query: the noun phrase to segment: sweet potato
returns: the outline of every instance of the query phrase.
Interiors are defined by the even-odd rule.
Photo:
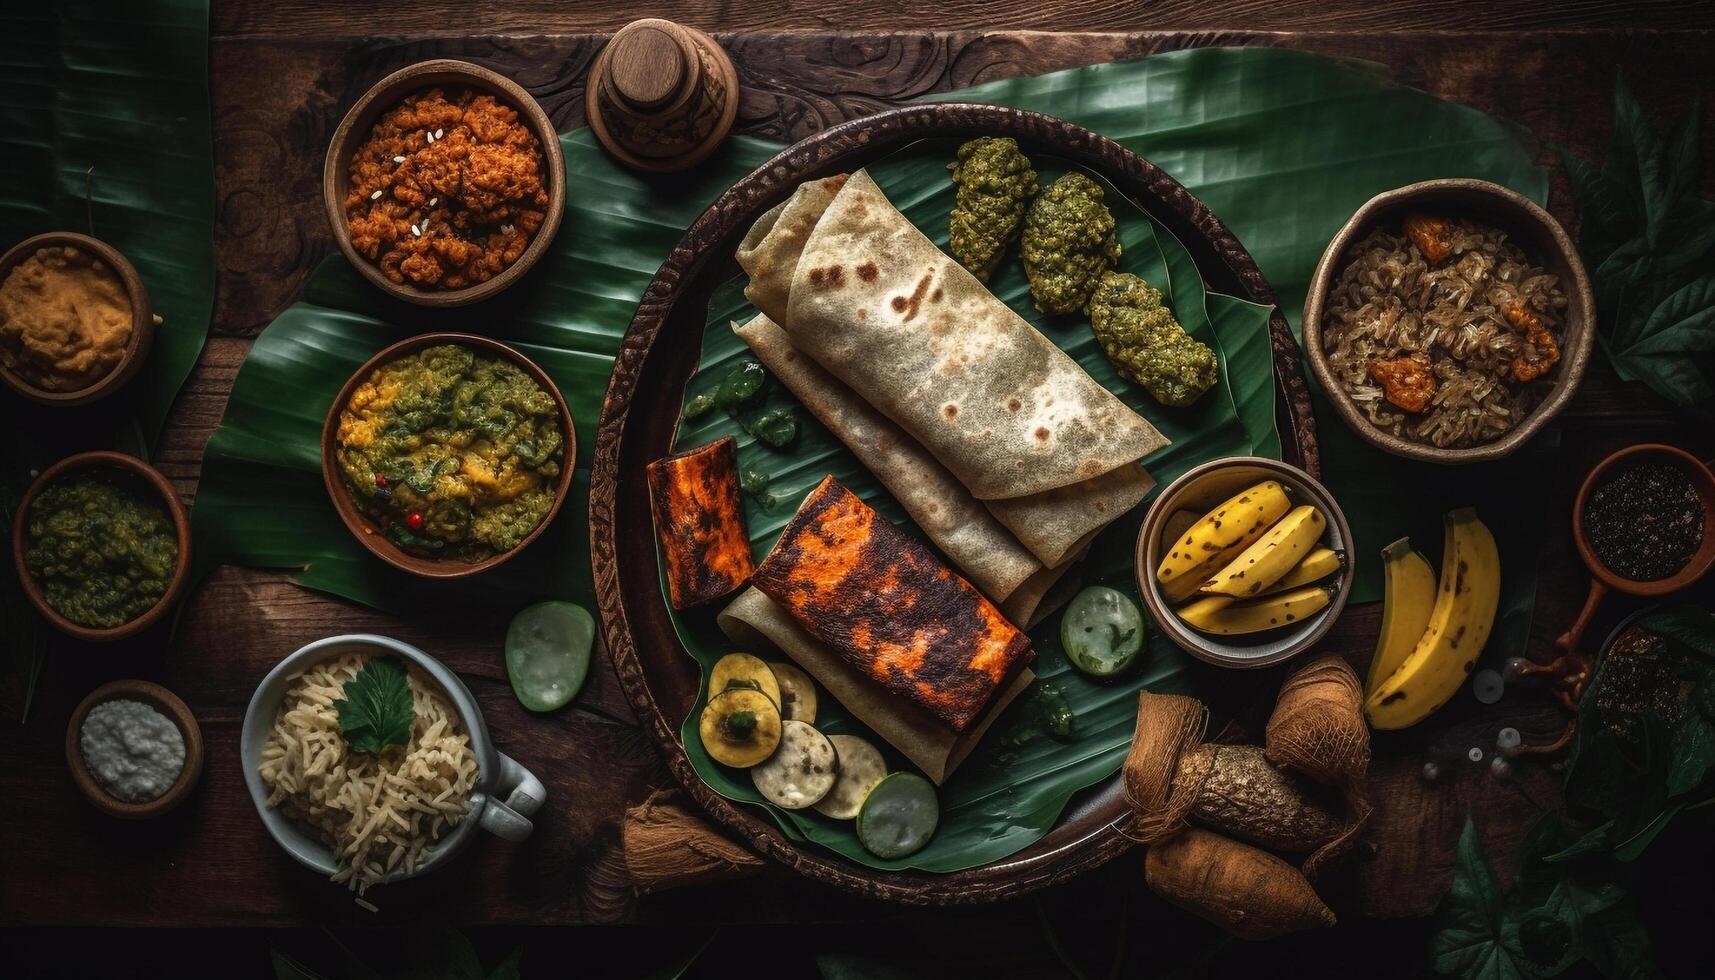
[[[1148,886],[1168,901],[1222,927],[1237,938],[1253,940],[1267,939],[1307,929],[1331,926],[1336,922],[1334,914],[1321,900],[1304,876],[1288,863],[1257,848],[1203,829],[1189,828],[1148,848],[1144,872]]]

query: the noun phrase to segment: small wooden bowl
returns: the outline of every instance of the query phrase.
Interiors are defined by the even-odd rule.
[[[411,304],[439,308],[462,306],[495,296],[517,282],[546,252],[561,223],[565,196],[564,162],[558,135],[548,115],[526,90],[500,74],[467,62],[442,59],[413,64],[390,74],[370,88],[348,111],[331,139],[324,163],[322,184],[325,210],[339,247],[362,275],[387,294]],[[459,290],[429,290],[390,281],[373,262],[361,255],[352,246],[343,202],[350,185],[349,163],[357,147],[367,139],[376,120],[410,94],[436,86],[473,88],[492,94],[516,110],[541,143],[550,203],[543,223],[518,260],[488,281]]]
[[[92,237],[69,232],[50,232],[24,240],[0,256],[0,283],[17,266],[44,248],[69,246],[93,255],[111,269],[124,285],[132,310],[132,332],[120,362],[106,375],[87,387],[69,392],[51,391],[36,387],[0,363],[0,376],[10,388],[31,401],[55,407],[70,407],[94,402],[116,392],[138,373],[145,361],[153,340],[155,328],[149,296],[141,278],[130,262],[116,249]]]
[[[1609,589],[1634,596],[1647,597],[1663,596],[1686,588],[1702,577],[1715,562],[1715,477],[1707,465],[1682,449],[1662,444],[1639,444],[1615,452],[1598,463],[1585,478],[1578,491],[1572,513],[1572,532],[1578,553],[1595,580]],[[1605,475],[1623,462],[1633,462],[1650,457],[1682,467],[1694,484],[1702,505],[1704,520],[1704,531],[1701,546],[1679,572],[1667,578],[1648,581],[1636,581],[1622,578],[1605,566],[1589,544],[1584,528],[1584,513],[1589,497]]]
[[[16,510],[12,530],[14,565],[25,594],[33,606],[59,631],[80,640],[99,642],[114,641],[135,635],[159,620],[183,594],[188,583],[191,551],[191,537],[187,515],[172,486],[159,471],[136,457],[112,451],[93,451],[75,454],[59,461],[44,471],[28,486]],[[174,524],[179,554],[177,567],[166,591],[154,606],[137,618],[119,626],[105,629],[83,626],[63,617],[48,604],[43,591],[29,570],[27,562],[27,517],[32,504],[46,486],[72,471],[92,467],[107,467],[129,471],[157,491]]]
[[[1231,457],[1198,465],[1167,486],[1151,504],[1140,530],[1134,559],[1139,592],[1158,628],[1167,638],[1198,659],[1222,667],[1252,669],[1277,665],[1310,648],[1327,634],[1343,610],[1353,585],[1355,560],[1352,534],[1342,510],[1324,486],[1300,468],[1265,457]],[[1343,557],[1341,567],[1330,583],[1336,591],[1327,607],[1299,623],[1250,636],[1222,637],[1201,633],[1181,621],[1163,594],[1155,575],[1162,552],[1161,544],[1172,514],[1185,509],[1201,515],[1248,486],[1272,478],[1288,490],[1294,505],[1311,504],[1321,510],[1327,522],[1322,541]]]
[[[363,364],[348,380],[334,400],[325,419],[321,442],[322,474],[330,499],[344,524],[365,548],[392,567],[423,577],[441,579],[465,577],[492,569],[530,545],[554,521],[569,493],[576,457],[576,436],[573,417],[557,385],[537,364],[506,344],[478,335],[444,332],[416,336],[388,346]],[[336,462],[336,439],[340,415],[356,388],[379,366],[398,357],[429,346],[452,343],[475,348],[482,353],[501,357],[519,366],[555,400],[565,439],[562,471],[556,485],[554,502],[539,524],[513,548],[475,563],[444,559],[427,558],[409,553],[386,538],[357,505]]]
[[[1584,373],[1594,341],[1595,302],[1586,271],[1572,241],[1557,221],[1533,201],[1501,185],[1474,179],[1439,179],[1412,184],[1377,195],[1357,210],[1332,239],[1319,262],[1307,292],[1302,331],[1304,352],[1319,385],[1346,425],[1365,440],[1390,453],[1412,459],[1445,464],[1462,464],[1495,460],[1509,455],[1545,426],[1570,401]],[[1550,375],[1551,390],[1527,417],[1494,441],[1463,448],[1441,448],[1386,433],[1370,422],[1335,376],[1325,353],[1322,320],[1328,295],[1346,264],[1349,248],[1378,226],[1399,220],[1405,211],[1426,208],[1487,223],[1508,233],[1538,265],[1557,276],[1568,301],[1561,336],[1561,359]]]
[[[200,727],[193,714],[180,698],[157,684],[140,680],[118,680],[101,686],[84,698],[72,713],[65,740],[66,759],[73,779],[80,791],[98,808],[109,815],[122,819],[142,819],[166,814],[185,800],[198,781],[204,764],[204,748]],[[84,760],[80,743],[81,729],[90,711],[98,705],[112,700],[133,700],[149,704],[174,721],[183,737],[185,748],[184,765],[177,779],[162,796],[148,802],[136,803],[121,800],[107,792],[95,779]]]

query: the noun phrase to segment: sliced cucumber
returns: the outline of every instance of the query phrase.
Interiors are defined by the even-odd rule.
[[[759,658],[746,653],[733,653],[722,657],[711,669],[708,694],[710,699],[730,689],[748,689],[758,691],[770,699],[778,708],[781,704],[781,694],[778,681],[769,666]]]
[[[514,615],[505,637],[505,657],[508,679],[520,704],[532,711],[552,711],[564,706],[578,694],[587,677],[595,629],[594,619],[586,609],[573,603],[561,601],[546,601],[529,606]]]
[[[837,753],[839,764],[838,777],[829,793],[814,806],[817,811],[834,819],[849,820],[857,817],[870,791],[887,776],[886,762],[879,750],[868,741],[853,735],[837,734],[829,737]]]
[[[936,790],[929,781],[914,773],[900,772],[888,776],[875,785],[868,794],[857,817],[856,830],[860,843],[875,856],[884,859],[904,858],[922,849],[930,841],[938,824],[939,808]]]
[[[792,663],[786,662],[768,662],[768,666],[777,680],[781,699],[779,703],[783,718],[814,724],[817,716],[818,696],[814,684],[809,675]]]
[[[1061,620],[1061,639],[1068,661],[1079,670],[1091,676],[1104,677],[1114,676],[1126,670],[1135,662],[1147,636],[1146,623],[1137,605],[1123,593],[1103,586],[1091,586],[1083,590],[1071,601]]]
[[[780,744],[774,754],[751,770],[752,782],[764,797],[782,808],[795,810],[810,807],[826,796],[837,780],[839,765],[837,752],[829,738],[804,721],[782,721]]]

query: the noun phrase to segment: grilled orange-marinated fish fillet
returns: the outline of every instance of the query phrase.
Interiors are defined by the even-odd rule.
[[[732,593],[746,584],[755,569],[740,501],[735,440],[731,437],[648,464],[647,473],[656,529],[664,551],[670,602],[680,610]]]
[[[754,576],[753,585],[784,609],[805,630],[869,676],[922,707],[959,733],[980,715],[995,694],[1034,656],[1028,639],[991,602],[917,540],[899,530],[829,475],[806,499]]]

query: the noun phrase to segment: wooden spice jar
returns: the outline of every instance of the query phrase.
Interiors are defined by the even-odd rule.
[[[592,67],[586,93],[586,115],[591,128],[602,144],[628,168],[662,174],[686,169],[705,159],[729,132],[737,113],[739,91],[736,72],[725,52],[706,33],[665,20],[652,18],[635,21],[620,30],[598,55]]]

